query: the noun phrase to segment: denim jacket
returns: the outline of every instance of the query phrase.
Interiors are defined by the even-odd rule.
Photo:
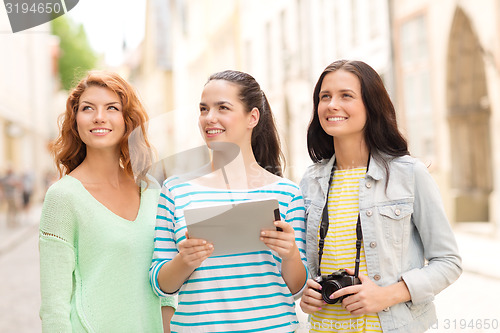
[[[403,280],[409,289],[411,301],[394,305],[378,313],[383,332],[424,332],[437,320],[433,300],[435,295],[455,281],[462,273],[461,262],[455,238],[446,216],[437,185],[423,163],[409,156],[404,156],[389,160],[389,181],[386,189],[386,177],[385,167],[371,157],[368,171],[364,178],[360,180],[359,195],[359,207],[368,275],[370,279],[380,286],[387,286]],[[334,155],[333,158],[316,163],[308,168],[300,184],[304,196],[306,212],[306,251],[309,273],[316,274],[318,270],[318,230],[326,200],[330,173],[335,159]],[[327,275],[332,272],[322,272]]]

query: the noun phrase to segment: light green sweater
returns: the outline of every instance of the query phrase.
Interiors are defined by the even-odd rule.
[[[45,198],[40,224],[39,246],[40,250],[41,301],[40,315],[44,332],[163,332],[160,300],[153,292],[150,285],[148,272],[152,257],[155,220],[159,189],[148,189],[142,193],[139,212],[135,221],[126,220],[114,214],[92,196],[76,178],[65,176],[49,188]],[[168,299],[162,304],[174,306],[173,299]]]

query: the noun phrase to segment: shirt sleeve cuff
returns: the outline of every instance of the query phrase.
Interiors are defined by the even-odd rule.
[[[423,274],[420,274],[420,269],[414,269],[409,271],[402,274],[401,278],[405,283],[408,289],[411,296],[411,303],[415,305],[427,303],[434,300],[434,296],[432,284],[430,282]]]
[[[306,272],[306,278],[304,284],[300,290],[296,293],[292,295],[294,298],[294,300],[298,300],[302,295],[302,294],[305,289],[307,284],[307,280],[309,277],[309,271],[307,267],[308,266],[304,264],[304,265]]]
[[[167,306],[174,308],[172,309],[177,309],[177,296],[170,296],[168,297],[161,297],[161,305],[162,307]]]
[[[151,285],[155,294],[158,296],[163,297],[167,297],[171,296],[176,295],[178,294],[179,290],[176,291],[172,293],[167,293],[162,290],[161,289],[158,282],[158,276],[159,272],[163,265],[167,263],[170,260],[164,260],[156,265],[152,268],[151,277]]]

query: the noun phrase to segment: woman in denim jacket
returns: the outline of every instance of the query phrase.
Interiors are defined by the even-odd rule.
[[[307,259],[310,273],[317,274],[319,258],[318,251],[319,231],[327,195],[328,207],[337,206],[328,210],[329,229],[326,235],[323,256],[320,267],[323,276],[333,273],[333,269],[346,268],[349,275],[354,275],[355,256],[339,244],[347,239],[355,253],[357,219],[359,215],[362,232],[359,283],[336,289],[329,299],[340,298],[338,304],[327,304],[322,297],[322,286],[316,279],[309,279],[300,304],[303,311],[311,315],[311,331],[331,331],[347,329],[358,332],[366,330],[384,332],[424,332],[437,320],[433,300],[435,295],[455,281],[462,271],[456,242],[445,213],[438,188],[424,164],[409,156],[407,143],[397,128],[395,109],[379,76],[369,65],[362,62],[341,60],[330,64],[322,73],[315,87],[313,96],[314,110],[307,136],[308,150],[314,164],[308,168],[300,184],[305,201],[307,224]],[[335,192],[336,178],[355,169],[359,175],[351,185],[355,198],[350,208],[354,213],[348,219],[347,232],[342,233],[337,224],[342,222],[335,213],[346,209],[343,199],[351,191]],[[348,258],[340,258],[348,251]]]

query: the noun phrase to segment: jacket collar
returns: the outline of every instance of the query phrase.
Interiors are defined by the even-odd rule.
[[[320,167],[316,168],[312,176],[317,179],[328,178],[329,180],[330,173],[335,162],[335,154],[328,160],[322,160],[319,164]],[[367,176],[368,176],[375,180],[381,180],[384,176],[384,166],[380,164],[377,160],[370,156],[369,169],[368,167]]]
[[[381,180],[384,176],[384,166],[382,165],[375,159],[370,154],[370,158],[369,167],[367,172],[367,176],[370,177],[375,180]]]
[[[334,155],[328,160],[326,159],[319,162],[312,175],[313,178],[317,179],[326,178],[324,177],[329,178],[333,165],[335,161],[335,155]]]

